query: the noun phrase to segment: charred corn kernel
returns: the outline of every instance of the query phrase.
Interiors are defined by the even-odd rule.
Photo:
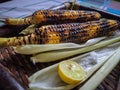
[[[18,18],[14,19],[16,18],[10,18],[6,19],[6,23],[10,25],[23,25],[38,24],[47,24],[52,23],[50,24],[55,23],[60,23],[75,22],[82,22],[92,20],[96,20],[100,18],[101,16],[98,12],[92,11],[87,11],[71,10],[41,10],[34,12],[32,16],[30,17],[22,18],[16,19]]]
[[[6,38],[0,38],[1,39],[0,46],[13,46],[27,44],[52,44],[68,42],[81,43],[86,41],[92,38],[103,36],[106,36],[111,34],[116,30],[117,30],[120,25],[120,24],[118,21],[114,20],[105,19],[107,20],[91,21],[83,23],[78,23],[74,24],[70,23],[71,24],[54,25],[45,26],[35,29],[35,32],[25,36],[20,37]]]

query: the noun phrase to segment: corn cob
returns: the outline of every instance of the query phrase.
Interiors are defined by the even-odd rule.
[[[81,43],[86,41],[92,38],[103,36],[106,36],[111,34],[116,30],[117,30],[119,26],[119,22],[115,20],[111,20],[105,19],[107,20],[97,21],[96,20],[97,23],[94,22],[96,21],[90,21],[91,22],[83,23],[78,23],[80,24],[76,27],[71,27],[59,28],[55,28],[53,27],[57,27],[60,25],[56,26],[57,25],[53,26],[54,25],[49,26],[49,28],[46,27],[48,26],[40,27],[42,28],[37,28],[35,31],[35,33],[32,33],[26,36],[18,37],[4,38],[0,38],[0,45],[3,46],[14,46],[28,44],[52,44],[59,43],[70,42]],[[63,26],[65,25],[63,24],[62,24]]]
[[[55,11],[51,10],[38,10],[40,11],[36,11],[33,15],[33,21],[36,21],[33,23],[38,24],[44,22],[49,22],[47,23],[52,22],[59,22],[63,21],[62,22],[64,21],[67,22],[65,21],[69,22],[74,21],[72,22],[76,21],[81,22],[91,20],[95,20],[100,18],[100,14],[98,12],[92,11],[94,12],[88,11],[82,11],[68,10],[53,10]]]
[[[61,29],[71,27],[71,28],[74,27],[72,28],[77,27],[82,27],[83,29],[83,25],[85,27],[84,25],[86,25],[86,26],[91,23],[91,22],[84,22],[83,24],[81,23],[69,23],[56,25],[49,25],[40,27],[42,28],[42,30],[46,29],[50,29],[52,27],[53,28],[57,28],[58,31],[58,28],[63,28]],[[30,26],[23,30],[21,30],[23,31],[19,33],[22,34],[23,34],[23,35],[32,33],[36,31],[37,30],[35,26],[36,25],[30,25]],[[94,24],[99,23],[101,22],[98,21],[92,21],[92,23],[96,23]],[[36,30],[35,31],[35,29],[36,29]]]
[[[16,19],[12,18],[14,19],[10,18],[6,19],[6,23],[12,25],[23,25],[38,24],[45,24],[56,23],[60,23],[75,22],[82,22],[92,20],[96,20],[100,18],[101,16],[98,12],[92,11],[87,11],[71,10],[41,10],[34,12],[32,16],[26,18]]]
[[[101,21],[95,21],[83,23],[81,23],[76,26],[76,24],[74,25],[75,24],[71,24],[73,25],[72,27],[68,27],[64,28],[65,25],[64,24],[62,29],[62,27],[60,28],[56,28],[58,29],[54,28],[58,26],[56,25],[52,26],[52,25],[48,27],[44,27],[44,26],[38,29],[36,29],[36,33],[41,36],[43,44],[44,43],[46,44],[49,43],[53,44],[51,43],[70,42],[76,42],[74,43],[84,42],[91,38],[103,36],[112,34],[114,30],[115,31],[118,28],[119,24],[117,21],[113,20],[105,20]]]

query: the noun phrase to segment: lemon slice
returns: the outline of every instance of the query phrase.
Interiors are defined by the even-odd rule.
[[[67,60],[68,61],[63,61],[59,63],[58,69],[58,73],[61,79],[62,80],[67,83],[70,84],[76,84],[80,82],[85,78],[86,74],[86,73],[82,67],[77,63],[76,62]]]

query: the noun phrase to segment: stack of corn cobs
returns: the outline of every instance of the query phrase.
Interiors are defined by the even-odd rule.
[[[116,20],[102,19],[102,20],[100,19],[101,17],[100,13],[99,13],[95,11],[89,11],[71,10],[41,10],[34,12],[33,15],[25,18],[21,18],[17,19],[11,18],[6,19],[5,23],[9,25],[30,25],[29,27],[21,32],[22,33],[25,35],[21,36],[6,38],[0,38],[0,46],[14,46],[30,44],[53,44],[70,42],[79,43],[85,42],[90,39],[93,38],[102,36],[106,36],[111,35],[114,31],[118,29],[120,23]],[[44,24],[48,24],[43,26],[40,26]]]

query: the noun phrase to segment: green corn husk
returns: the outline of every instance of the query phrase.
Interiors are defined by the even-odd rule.
[[[94,90],[96,87],[97,89],[97,87],[103,80],[112,70],[120,61],[120,46],[116,51],[116,53],[111,57],[110,57],[104,65],[90,78],[79,90]]]
[[[33,60],[35,62],[50,62],[59,60],[70,57],[76,55],[91,51],[97,49],[107,46],[116,42],[120,41],[120,37],[117,37],[112,39],[104,41],[103,41],[93,45],[81,48],[69,50],[64,51],[66,50],[61,50],[48,52],[42,53],[35,55],[32,57],[31,56],[31,60]]]
[[[29,88],[32,90],[70,90],[80,84],[87,80],[92,74],[100,68],[103,64],[107,62],[107,60],[108,60],[113,57],[113,55],[119,50],[116,50],[116,45],[112,45],[114,46],[110,46],[109,48],[107,46],[107,49],[98,49],[100,50],[95,51],[98,55],[100,57],[96,58],[93,58],[97,56],[96,55],[92,56],[91,54],[92,52],[81,55],[78,56],[67,60],[72,60],[76,62],[84,68],[87,73],[85,77],[82,81],[82,82],[79,83],[74,85],[70,85],[63,82],[60,78],[57,73],[58,64],[53,65],[39,71],[30,76],[29,79],[30,83],[29,84]],[[90,63],[94,61],[97,63]],[[108,48],[109,50],[108,52],[107,50]],[[103,53],[101,52],[104,52],[104,55]],[[106,54],[107,52],[107,56]],[[117,46],[118,48],[118,45]],[[109,53],[110,52],[112,53]],[[102,53],[102,56],[101,54]]]
[[[33,54],[49,51],[60,50],[64,50],[75,49],[84,47],[92,45],[99,42],[100,41],[106,38],[107,37],[99,37],[101,38],[96,38],[88,40],[85,44],[81,45],[73,43],[67,43],[53,44],[47,44],[33,45],[24,45],[16,47],[14,47],[14,51],[21,54],[29,54],[27,55],[32,54]]]
[[[25,29],[23,30],[18,34],[22,34],[25,35],[35,32],[35,25],[34,24],[29,26]]]

